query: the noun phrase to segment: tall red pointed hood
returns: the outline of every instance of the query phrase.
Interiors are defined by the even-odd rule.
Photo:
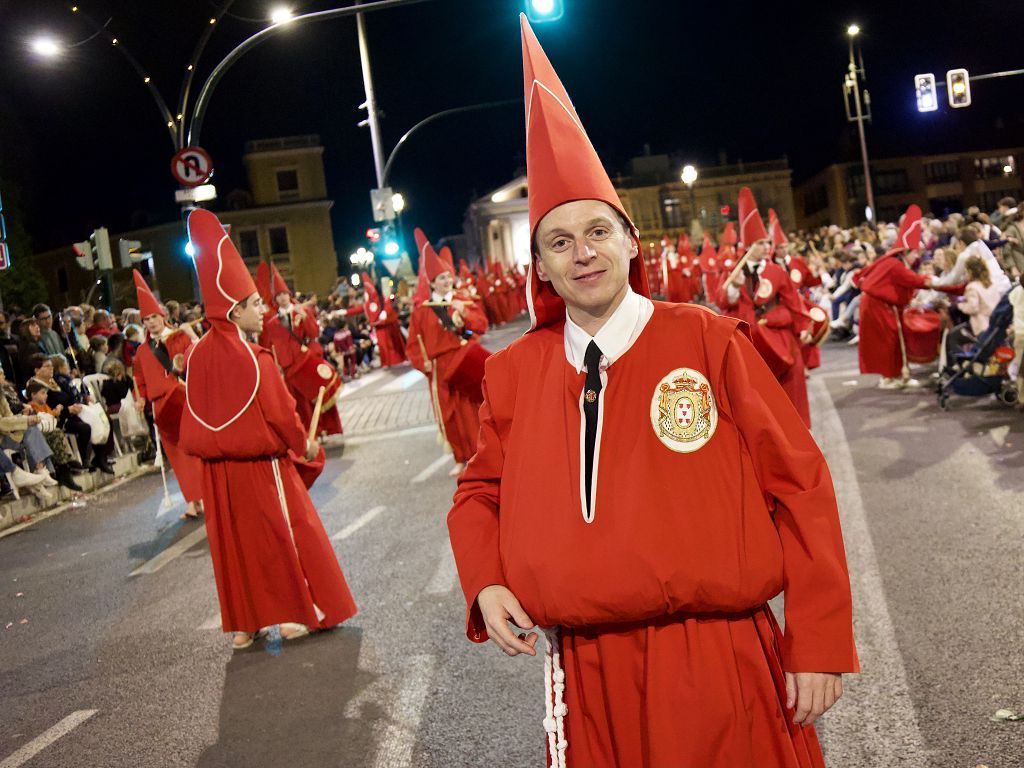
[[[168,313],[152,293],[141,274],[138,270],[133,269],[133,276],[136,288],[139,309],[141,317],[145,318],[155,314],[167,317]]]
[[[473,277],[472,272],[471,272],[465,259],[460,259],[459,266],[459,276],[462,280],[467,281],[471,281]]]
[[[681,254],[692,254],[692,248],[688,234],[684,232],[679,234],[677,241],[677,252]]]
[[[379,318],[380,313],[383,308],[380,296],[375,284],[366,272],[361,272],[361,279],[365,297],[364,304],[364,312],[368,321],[372,323],[376,322]]]
[[[912,204],[907,209],[900,223],[896,240],[886,255],[919,248],[922,234],[922,211],[916,204]]]
[[[629,218],[567,94],[524,14],[520,14],[523,63],[530,235],[532,243],[539,221],[554,208],[571,201],[594,199],[610,205],[622,216],[640,252],[638,231]],[[531,330],[565,318],[565,304],[550,284],[539,279],[531,261],[528,279],[527,302],[531,317]],[[645,296],[650,296],[643,260],[639,255],[630,262],[629,280],[633,290]]]
[[[193,347],[189,356],[189,374],[186,381],[186,404],[190,413],[201,425],[213,431],[220,431],[238,419],[253,402],[259,386],[260,374],[254,346],[246,340],[242,331],[229,318],[229,314],[236,305],[257,292],[252,277],[217,217],[205,209],[194,209],[188,217],[188,233],[195,252],[195,262],[206,314],[213,327]]]
[[[265,305],[269,308],[275,307],[274,296],[271,287],[271,278],[269,265],[261,259],[257,266],[255,278],[255,283],[257,290]]]
[[[744,187],[740,189],[738,206],[739,210],[740,239],[746,248],[759,240],[767,239],[768,235],[763,221],[758,210],[756,201],[749,187]]]
[[[728,221],[726,223],[721,236],[719,245],[734,246],[738,240],[733,221]]]
[[[449,246],[446,245],[442,247],[439,253],[439,259],[444,265],[447,271],[451,272],[453,278],[457,275],[456,270],[455,270],[453,254]]]
[[[787,245],[789,242],[779,219],[773,208],[769,208],[769,231],[773,246]]]
[[[285,281],[278,270],[275,263],[271,263],[270,267],[272,276],[271,289],[272,287],[272,298],[276,298],[276,296],[282,293],[287,293],[290,297],[292,294]]]
[[[421,273],[425,273],[427,281],[431,283],[441,274],[447,271],[455,275],[454,266],[444,262],[438,255],[421,229],[415,228],[414,233],[419,255]]]

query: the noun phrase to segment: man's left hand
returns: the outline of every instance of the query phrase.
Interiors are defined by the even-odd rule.
[[[785,672],[787,696],[786,705],[788,709],[795,709],[794,724],[810,726],[825,712],[829,710],[843,694],[842,674],[805,672],[793,673]]]

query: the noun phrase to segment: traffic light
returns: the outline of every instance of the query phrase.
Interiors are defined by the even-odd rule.
[[[77,264],[85,270],[92,271],[94,267],[92,244],[88,241],[77,242],[72,245],[74,251]]]
[[[113,270],[113,265],[108,230],[104,227],[100,227],[95,230],[90,238],[92,246],[92,251],[95,255],[95,261],[96,267],[100,270]]]
[[[938,110],[938,103],[935,76],[931,73],[923,73],[915,75],[915,86],[917,109],[920,112],[928,112]]]
[[[144,257],[142,253],[140,241],[136,241],[120,239],[119,244],[120,266],[125,268],[130,267],[135,263],[142,261]]]
[[[365,233],[367,239],[370,243],[374,244],[378,243],[381,239],[381,228],[368,228]]]
[[[961,108],[970,106],[971,102],[971,98],[969,80],[969,75],[967,69],[954,69],[947,72],[946,77],[949,103],[952,108]]]
[[[525,0],[525,12],[530,22],[535,23],[540,23],[556,21],[560,19],[564,13],[564,4],[563,0]]]
[[[388,257],[393,257],[397,256],[400,250],[400,246],[393,226],[388,225],[383,228],[381,239],[384,255]]]

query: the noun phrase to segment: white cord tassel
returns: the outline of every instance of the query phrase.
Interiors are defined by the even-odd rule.
[[[543,722],[548,739],[549,757],[552,768],[565,768],[567,744],[564,727],[564,717],[567,713],[567,706],[564,702],[565,675],[561,665],[559,647],[559,631],[557,627],[541,628],[546,642],[544,664],[545,692],[545,718]]]

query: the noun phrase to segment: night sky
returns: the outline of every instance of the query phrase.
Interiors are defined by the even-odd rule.
[[[715,163],[723,151],[730,162],[789,157],[798,181],[833,161],[856,158],[855,136],[845,121],[840,86],[847,55],[845,28],[858,21],[875,116],[867,138],[873,156],[1005,147],[1024,143],[1024,76],[972,84],[974,106],[954,112],[943,102],[938,112],[919,116],[913,103],[912,76],[930,70],[942,81],[946,70],[961,66],[978,73],[1020,67],[1020,24],[1001,2],[854,3],[838,11],[834,3],[677,2],[673,0],[566,0],[563,20],[535,28],[607,167],[615,172],[648,144],[653,153],[670,152],[699,164]],[[37,252],[83,239],[100,224],[116,231],[177,218],[169,167],[171,142],[151,98],[129,65],[101,37],[78,47],[56,62],[44,64],[27,52],[24,40],[46,30],[70,42],[87,38],[91,31],[60,2],[48,0],[0,0],[0,167],[6,187],[16,186],[26,224]],[[220,197],[245,184],[241,157],[245,140],[309,133],[320,134],[324,145],[337,248],[343,256],[362,244],[362,233],[371,222],[368,189],[375,186],[368,130],[357,128],[363,96],[354,20],[343,19],[288,29],[235,65],[214,94],[200,143],[213,154]],[[523,97],[517,0],[436,0],[368,16],[368,36],[387,149],[410,127],[433,111],[480,102]],[[522,106],[511,106],[440,121],[409,141],[395,163],[391,185],[407,197],[407,222],[423,227],[433,239],[460,232],[467,202],[512,178],[524,159]],[[101,21],[113,16],[111,29],[145,65],[169,102],[175,102],[188,57],[213,10],[213,0],[82,0],[80,8]],[[243,38],[263,27],[270,0],[237,0],[201,60],[195,89],[215,63]],[[314,11],[347,2],[292,2],[295,11]]]

